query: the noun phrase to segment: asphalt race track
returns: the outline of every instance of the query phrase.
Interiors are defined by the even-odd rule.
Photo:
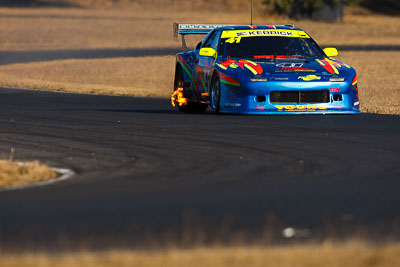
[[[0,192],[0,238],[2,247],[74,246],[83,243],[97,246],[120,245],[141,245],[175,239],[181,242],[224,240],[229,241],[239,233],[249,239],[286,242],[281,233],[287,226],[295,229],[292,239],[312,240],[332,236],[343,237],[361,234],[368,239],[400,238],[400,116],[365,114],[355,115],[303,116],[249,116],[201,114],[182,114],[172,108],[168,100],[109,96],[81,95],[0,88],[0,152],[2,157],[8,157],[10,148],[15,148],[17,160],[38,159],[53,166],[72,169],[76,174],[67,180],[47,186]]]

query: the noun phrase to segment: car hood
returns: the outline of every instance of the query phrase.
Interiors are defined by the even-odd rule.
[[[216,64],[222,72],[230,76],[234,76],[238,78],[267,78],[271,80],[277,79],[286,80],[299,80],[299,79],[307,81],[317,80],[321,81],[333,77],[346,77],[355,74],[355,70],[350,66],[339,61],[327,58],[322,59],[298,60],[297,59],[291,60],[286,59],[282,60],[257,61],[236,59],[229,59],[221,60]]]

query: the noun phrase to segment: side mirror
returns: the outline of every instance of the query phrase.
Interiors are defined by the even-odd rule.
[[[217,53],[215,49],[211,48],[201,48],[199,52],[199,56],[203,56],[216,58]]]
[[[323,50],[327,57],[333,57],[338,56],[338,52],[336,48],[330,47],[324,49]]]

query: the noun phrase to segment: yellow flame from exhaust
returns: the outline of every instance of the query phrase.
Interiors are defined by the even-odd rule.
[[[183,88],[180,88],[175,91],[174,92],[171,97],[171,103],[174,108],[176,106],[175,102],[177,102],[179,106],[187,105],[188,99],[184,97],[183,90]]]

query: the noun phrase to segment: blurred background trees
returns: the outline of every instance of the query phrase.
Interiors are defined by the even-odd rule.
[[[325,6],[333,7],[345,4],[350,5],[358,4],[359,0],[265,0],[264,2],[270,10],[280,14],[284,14],[294,18],[305,15],[312,16],[315,12],[320,10]]]
[[[67,0],[50,0],[52,1],[46,0],[0,0],[0,6],[15,7],[77,7],[79,6],[73,3],[74,2],[70,2]]]
[[[295,19],[300,18],[314,18],[317,13],[325,9],[327,10],[330,9],[338,15],[342,14],[342,10],[344,5],[359,5],[372,11],[385,13],[394,15],[400,13],[400,0],[378,0],[380,1],[372,0],[264,0],[263,2],[267,7],[271,11],[278,14],[282,15],[286,15],[290,17]],[[325,14],[321,14],[322,17]]]
[[[268,12],[286,16],[295,19],[299,18],[328,19],[336,18],[339,21],[343,14],[343,6],[360,6],[373,12],[378,12],[390,15],[400,15],[400,0],[253,0],[257,8],[267,9]],[[218,8],[222,10],[241,10],[250,6],[250,0],[192,0],[188,1],[182,0],[0,0],[0,6],[17,7],[79,7],[83,8],[112,7],[122,7],[135,4],[139,5],[158,6],[183,6],[187,8],[209,7],[214,9]]]

